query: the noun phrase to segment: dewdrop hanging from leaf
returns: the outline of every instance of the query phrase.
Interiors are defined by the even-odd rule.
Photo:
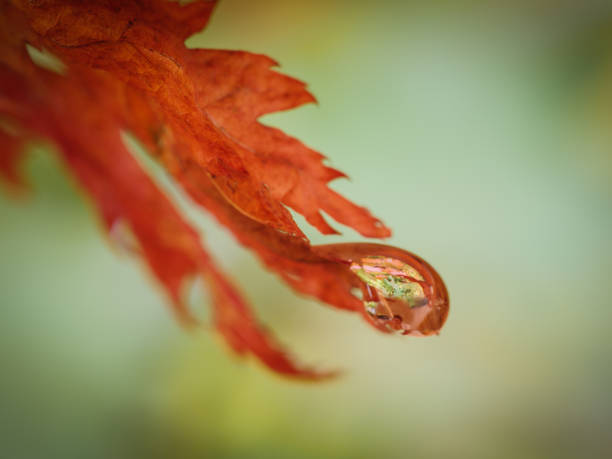
[[[345,264],[348,268],[361,282],[360,289],[366,318],[375,326],[383,331],[394,331],[413,336],[426,336],[439,333],[447,317],[449,309],[449,299],[445,284],[435,269],[424,260],[416,255],[401,249],[386,245],[366,243],[346,243],[312,247],[318,254]]]

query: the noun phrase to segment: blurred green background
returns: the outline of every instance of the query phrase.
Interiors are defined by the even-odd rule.
[[[352,181],[338,181],[333,188],[371,209],[395,230],[389,242],[422,255],[442,273],[451,294],[451,315],[439,338],[416,339],[379,334],[357,317],[297,297],[206,215],[196,218],[213,251],[240,284],[262,318],[303,362],[347,370],[343,378],[326,384],[307,384],[280,379],[252,361],[234,358],[212,332],[185,333],[173,319],[165,300],[142,264],[111,249],[89,205],[52,153],[34,148],[26,169],[34,190],[28,199],[0,197],[0,456],[8,458],[518,458],[612,458],[612,342],[610,335],[612,312],[612,6],[609,1],[419,2],[231,1],[220,3],[207,31],[188,41],[193,46],[249,50],[268,54],[282,63],[282,70],[309,83],[320,104],[264,118],[331,157],[330,164],[350,174]],[[303,225],[315,243],[362,240],[351,230],[326,239]],[[193,304],[202,308],[207,294],[194,291]]]

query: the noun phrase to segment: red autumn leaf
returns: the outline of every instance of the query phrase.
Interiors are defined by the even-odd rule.
[[[109,233],[127,224],[138,242],[137,249],[169,294],[179,318],[187,324],[196,323],[181,298],[182,287],[188,278],[202,277],[213,294],[214,324],[231,347],[239,353],[250,352],[278,373],[305,378],[319,378],[331,375],[296,366],[255,320],[244,299],[207,254],[199,237],[126,149],[121,138],[121,131],[133,132],[199,206],[208,210],[244,244],[258,255],[267,268],[276,272],[297,291],[344,309],[360,312],[376,327],[384,331],[398,330],[406,334],[429,334],[438,332],[448,313],[448,300],[442,280],[426,262],[405,251],[372,244],[358,244],[312,247],[285,207],[293,208],[325,235],[336,232],[322,217],[321,211],[368,237],[387,237],[391,232],[364,208],[357,206],[329,188],[328,182],[344,174],[323,164],[324,156],[278,130],[261,124],[256,120],[262,115],[315,101],[302,83],[270,69],[277,64],[265,56],[242,52],[185,48],[184,39],[205,26],[215,2],[196,2],[183,6],[173,2],[51,0],[34,2],[15,0],[1,3],[0,82],[0,171],[11,183],[20,183],[17,167],[24,141],[37,137],[51,140],[74,175],[93,200]],[[50,51],[66,65],[65,74],[58,74],[37,66],[30,58],[25,45]]]

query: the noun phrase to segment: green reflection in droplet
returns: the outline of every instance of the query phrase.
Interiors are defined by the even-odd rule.
[[[351,270],[363,281],[377,291],[380,296],[390,299],[398,299],[405,302],[412,308],[427,304],[426,296],[422,286],[419,282],[424,280],[421,274],[408,264],[403,263],[396,259],[382,256],[373,256],[361,259],[359,263],[351,263]]]

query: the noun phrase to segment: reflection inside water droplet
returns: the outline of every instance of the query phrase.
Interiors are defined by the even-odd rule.
[[[362,288],[364,305],[366,312],[374,322],[387,328],[408,334],[418,330],[413,330],[414,321],[420,323],[429,312],[426,307],[429,302],[425,292],[427,285],[422,275],[411,266],[395,258],[380,256],[368,256],[350,264],[350,270],[364,282]]]
[[[440,276],[426,261],[411,253],[398,248],[378,244],[357,243],[353,244],[337,244],[317,247],[317,251],[327,257],[332,257],[347,264],[351,272],[356,275],[361,282],[361,295],[366,317],[377,327],[386,331],[396,331],[406,335],[422,336],[438,333],[448,314],[449,304],[447,290]]]

